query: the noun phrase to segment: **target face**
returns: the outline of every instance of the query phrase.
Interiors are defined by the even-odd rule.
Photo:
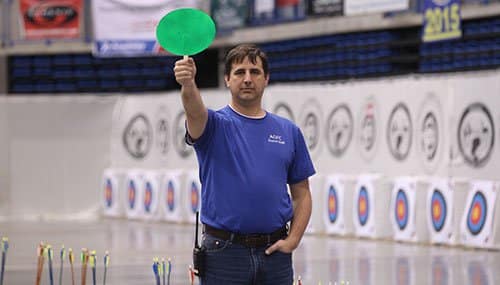
[[[397,194],[396,197],[395,210],[395,214],[396,222],[400,230],[404,230],[406,227],[408,223],[409,212],[408,203],[408,198],[406,192],[401,189],[399,189]]]
[[[327,133],[326,131],[327,144],[330,151],[335,157],[340,157],[345,152],[349,145],[352,137],[353,129],[353,120],[351,112],[348,106],[344,104],[341,104],[333,109],[328,119],[327,124]]]
[[[471,234],[476,235],[480,233],[484,226],[486,221],[487,213],[487,202],[485,197],[483,193],[478,191],[475,194],[472,200],[472,202],[469,208],[467,216],[467,227]]]
[[[146,185],[145,189],[144,204],[144,208],[146,213],[150,213],[151,209],[152,199],[152,186],[150,182],[147,182]]]
[[[338,199],[337,192],[334,186],[332,184],[329,189],[328,198],[328,213],[329,219],[331,223],[335,223],[337,219],[338,215]]]
[[[494,146],[495,130],[492,117],[487,107],[481,103],[474,103],[467,107],[461,117],[458,129],[458,141],[459,149],[465,160],[468,164],[476,168],[484,166],[489,159]]]
[[[173,185],[172,181],[169,181],[167,186],[167,190],[166,193],[167,193],[166,197],[166,201],[168,210],[172,212],[174,210],[175,206],[175,201],[174,197],[175,193],[174,185]]]
[[[134,209],[135,208],[136,196],[137,195],[136,190],[137,192],[135,183],[133,180],[129,180],[128,191],[128,197],[129,207],[130,209]]]
[[[297,123],[300,128],[302,132],[307,146],[310,153],[313,158],[318,154],[321,146],[322,127],[323,119],[322,114],[322,110],[321,106],[319,102],[313,99],[308,99],[301,108]]]
[[[424,154],[424,158],[429,162],[435,159],[438,147],[439,141],[439,127],[437,119],[435,114],[429,111],[425,116],[421,126],[421,130],[420,153]]]
[[[199,199],[199,193],[198,188],[195,182],[192,182],[191,187],[191,196],[190,194],[191,208],[192,212],[195,213],[198,211]]]
[[[389,148],[392,155],[396,160],[401,161],[405,160],[409,153],[411,147],[412,139],[412,135],[413,131],[411,118],[409,110],[404,103],[400,103],[395,106],[391,113],[388,123],[387,128],[387,139]]]
[[[113,202],[113,188],[112,183],[110,179],[106,179],[106,183],[104,191],[106,207],[109,208],[112,206]]]
[[[176,117],[174,124],[174,134],[173,138],[174,142],[174,146],[179,156],[183,159],[185,159],[190,156],[193,151],[193,148],[189,146],[185,143],[185,138],[186,130],[185,125],[186,119],[185,112],[181,111]]]
[[[279,116],[283,117],[293,122],[295,122],[295,118],[293,113],[290,107],[286,104],[282,102],[279,102],[274,108],[273,113],[274,113]]]
[[[375,154],[376,143],[377,137],[377,130],[376,107],[375,102],[373,98],[369,98],[364,104],[360,112],[361,114],[359,123],[358,138],[359,151],[363,159],[368,162],[372,160],[372,159]]]
[[[447,208],[446,201],[443,194],[438,189],[434,189],[431,199],[431,211],[432,223],[433,227],[436,232],[440,232],[443,228],[445,224],[447,213]]]
[[[368,193],[366,187],[362,186],[359,192],[358,201],[358,217],[360,225],[364,226],[367,222],[369,217],[370,206]]]

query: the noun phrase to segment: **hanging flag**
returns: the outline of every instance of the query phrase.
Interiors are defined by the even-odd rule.
[[[424,0],[424,9],[423,16],[424,14],[422,37],[423,42],[429,42],[447,40],[462,37],[461,24],[460,4],[458,0]]]

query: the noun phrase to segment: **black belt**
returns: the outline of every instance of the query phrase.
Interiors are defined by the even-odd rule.
[[[231,240],[231,236],[233,242],[239,244],[249,247],[261,247],[269,245],[287,236],[287,225],[269,234],[248,234],[248,235],[233,233],[223,230],[212,227],[208,225],[204,225],[204,232],[215,237],[219,239],[226,240]]]

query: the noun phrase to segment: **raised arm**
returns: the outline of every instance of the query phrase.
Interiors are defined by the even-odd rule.
[[[177,82],[182,86],[181,91],[182,102],[186,114],[187,122],[187,130],[192,139],[196,140],[202,135],[208,118],[208,113],[202,99],[198,88],[195,81],[196,72],[197,72],[195,63],[193,59],[185,56],[183,59],[179,60],[175,63],[174,71]]]

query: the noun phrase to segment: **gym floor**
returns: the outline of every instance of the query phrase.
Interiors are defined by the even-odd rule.
[[[188,273],[194,239],[194,225],[178,225],[162,223],[148,223],[136,221],[104,219],[86,221],[6,221],[0,222],[0,236],[7,236],[9,240],[4,279],[4,285],[21,284],[35,284],[37,265],[37,247],[40,241],[51,244],[54,250],[53,270],[54,284],[58,284],[61,245],[74,250],[75,258],[75,284],[81,284],[81,266],[80,257],[81,247],[97,251],[97,284],[103,284],[103,255],[107,249],[110,253],[110,262],[107,272],[107,284],[116,285],[155,284],[152,266],[154,257],[172,259],[171,284],[190,284]],[[389,285],[426,284],[500,284],[500,252],[418,244],[397,243],[392,241],[341,238],[329,236],[306,235],[301,244],[294,254],[294,264],[295,276],[301,276],[303,285],[314,284],[380,284]],[[71,284],[70,264],[66,253],[62,284]],[[45,261],[41,284],[50,284],[47,261]],[[92,273],[89,266],[86,284],[92,284]]]

